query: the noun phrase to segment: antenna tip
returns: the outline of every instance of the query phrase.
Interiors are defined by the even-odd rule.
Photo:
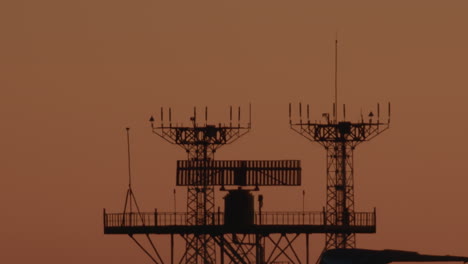
[[[126,127],[126,130],[129,131],[131,129],[128,127]]]
[[[150,122],[154,122],[154,120],[155,120],[153,116],[151,116],[149,120]]]

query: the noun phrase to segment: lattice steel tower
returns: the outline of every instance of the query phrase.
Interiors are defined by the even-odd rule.
[[[161,108],[161,121],[160,126],[155,126],[153,117],[150,119],[153,132],[169,142],[182,147],[187,153],[189,161],[193,161],[208,162],[213,160],[216,150],[225,145],[233,142],[245,134],[250,131],[251,126],[250,115],[251,111],[249,108],[249,123],[245,126],[240,126],[241,111],[239,106],[237,116],[237,124],[233,126],[232,122],[233,118],[233,110],[231,106],[230,111],[230,124],[216,126],[207,124],[208,114],[207,108],[205,108],[205,122],[201,126],[197,121],[197,111],[195,107],[191,118],[192,126],[173,126],[171,109],[169,107],[169,123],[164,124],[164,117],[163,108]],[[206,225],[212,223],[215,211],[215,193],[214,186],[210,180],[211,176],[207,174],[208,170],[199,170],[195,176],[197,182],[187,187],[187,225]],[[186,237],[186,264],[199,263],[216,263],[215,241],[209,235],[203,234],[197,235],[193,234]]]
[[[321,144],[327,151],[327,188],[327,193],[325,213],[326,220],[326,224],[340,226],[353,226],[355,223],[354,204],[354,173],[353,156],[355,147],[364,141],[368,141],[378,135],[389,127],[389,121],[384,123],[379,120],[375,121],[372,118],[374,113],[370,112],[368,121],[361,120],[360,122],[338,121],[336,119],[330,120],[327,114],[323,115],[327,119],[325,123],[310,122],[309,119],[305,122],[301,120],[297,123],[290,121],[291,128],[306,138],[314,142]],[[325,249],[340,248],[355,248],[355,233],[349,232],[343,232],[341,233],[327,233]],[[307,116],[309,117],[309,106],[307,106]],[[302,112],[301,106],[299,106],[300,112]]]
[[[355,147],[363,142],[370,140],[389,128],[390,120],[390,104],[388,104],[388,118],[386,122],[380,122],[380,107],[377,103],[377,120],[374,119],[374,113],[371,111],[368,115],[368,119],[365,121],[361,112],[361,120],[357,122],[351,122],[346,120],[346,114],[345,105],[343,105],[343,119],[339,119],[338,114],[338,95],[337,91],[338,55],[338,42],[335,40],[335,102],[333,105],[333,114],[331,118],[329,113],[322,114],[322,119],[326,122],[310,122],[309,104],[306,109],[307,121],[302,121],[302,105],[299,103],[299,122],[293,122],[291,104],[289,106],[290,125],[292,129],[311,141],[319,143],[326,149],[327,155],[327,171],[326,203],[325,212],[326,224],[347,227],[355,224],[355,218],[354,209],[355,205],[354,194],[354,173],[353,156]],[[355,233],[351,232],[343,232],[341,233],[326,233],[326,239],[325,250],[336,248],[355,248]]]

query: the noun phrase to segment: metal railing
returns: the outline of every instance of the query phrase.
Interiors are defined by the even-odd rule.
[[[104,227],[129,227],[152,226],[188,226],[188,213],[178,212],[161,212],[155,211],[151,213],[138,213],[134,212],[130,213],[107,213],[104,209]],[[260,212],[255,212],[254,217],[254,225],[333,225],[333,218],[328,218],[329,221],[325,221],[325,216],[324,212],[318,211],[312,212]],[[375,212],[358,212],[352,213],[351,217],[352,221],[347,225],[352,226],[373,227],[376,223],[376,216]],[[215,212],[207,217],[210,220],[204,225],[224,225],[224,212]]]
[[[255,214],[255,223],[262,225],[324,225],[324,216],[323,212],[314,211],[312,212],[262,212],[261,215],[257,212]]]

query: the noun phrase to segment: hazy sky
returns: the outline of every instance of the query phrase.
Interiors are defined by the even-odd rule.
[[[125,126],[132,127],[134,190],[144,211],[170,211],[175,178],[175,160],[186,158],[183,151],[152,134],[147,119],[162,106],[173,106],[173,119],[188,123],[192,106],[210,106],[210,120],[214,123],[228,121],[229,105],[253,106],[253,131],[234,144],[223,147],[217,154],[218,159],[302,159],[304,187],[279,189],[263,188],[265,210],[301,210],[301,190],[306,190],[306,210],[321,210],[325,200],[325,150],[294,133],[288,126],[288,102],[309,103],[315,119],[330,111],[333,98],[334,40],[338,33],[340,44],[339,82],[340,102],[347,103],[348,117],[357,119],[361,110],[373,110],[377,102],[392,102],[392,128],[372,141],[358,146],[355,157],[356,211],[369,211],[378,208],[378,233],[357,236],[358,247],[379,249],[388,248],[420,251],[424,253],[468,255],[467,165],[468,133],[468,78],[468,3],[464,1],[255,1],[61,0],[5,0],[0,3],[0,114],[1,121],[0,172],[2,182],[0,196],[0,257],[4,263],[150,263],[146,257],[126,236],[103,236],[102,208],[115,212],[123,210],[127,176]],[[324,235],[313,235],[314,259],[323,246]],[[185,188],[177,190],[178,208],[184,209]],[[218,206],[224,193],[217,192]]]

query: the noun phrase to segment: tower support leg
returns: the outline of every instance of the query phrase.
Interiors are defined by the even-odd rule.
[[[171,234],[171,264],[174,264],[174,234]]]

